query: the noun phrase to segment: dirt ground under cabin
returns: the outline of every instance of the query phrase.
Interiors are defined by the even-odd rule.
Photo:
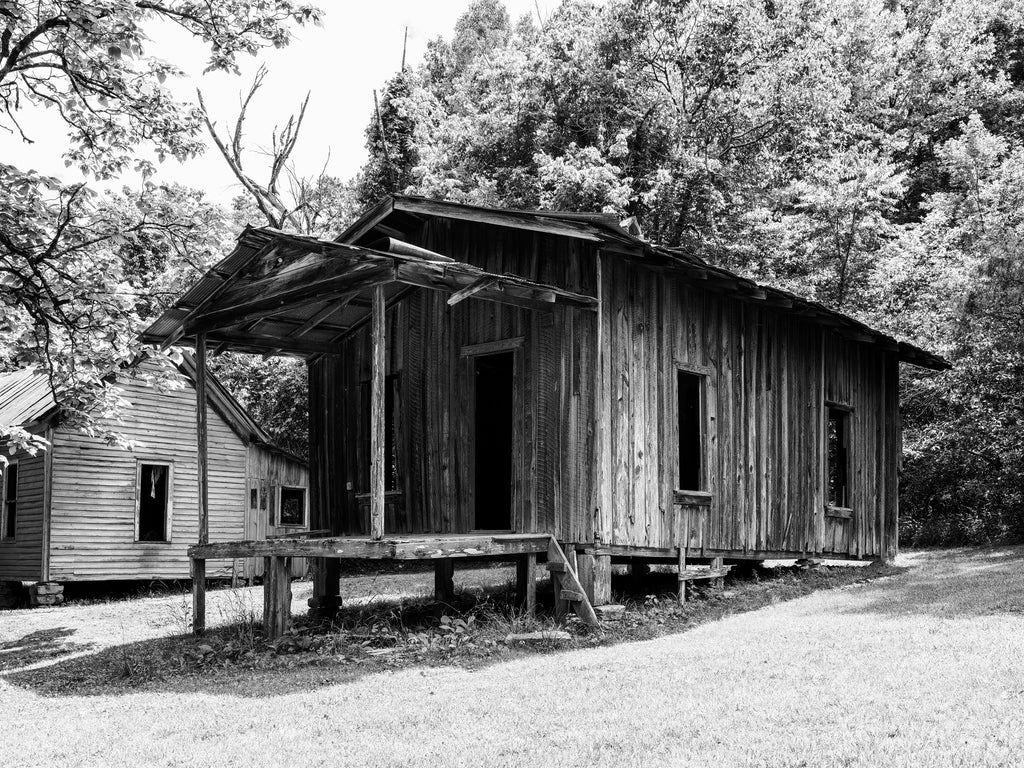
[[[263,604],[259,587],[208,593],[210,633],[197,640],[187,634],[191,596],[183,593],[120,600],[79,602],[52,609],[0,611],[0,717],[6,725],[0,745],[0,766],[268,765],[609,765],[876,766],[1021,765],[1024,755],[1024,548],[911,553],[891,567],[781,568],[731,577],[723,591],[709,590],[680,608],[672,598],[673,575],[656,576],[641,587],[619,577],[613,585],[627,615],[596,632],[570,621],[568,639],[526,643],[506,640],[509,632],[555,629],[549,618],[531,624],[508,608],[512,568],[456,570],[458,597],[451,606],[430,605],[431,571],[345,578],[346,611],[335,627],[314,626],[303,618],[310,583],[293,583],[296,632],[271,646],[255,630]]]

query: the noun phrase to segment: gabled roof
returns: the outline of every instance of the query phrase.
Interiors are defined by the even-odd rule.
[[[35,368],[25,368],[0,375],[0,425],[24,427],[47,420],[57,415],[58,409],[47,374]],[[237,401],[218,379],[210,373],[208,377],[208,398],[211,406],[243,441],[257,444],[288,456],[296,461],[300,459],[273,445],[269,435]],[[196,373],[195,363],[191,354],[185,353],[177,369],[194,384]]]
[[[41,421],[57,409],[53,398],[48,376],[34,368],[26,368],[6,373],[0,374],[0,425],[23,427]]]
[[[842,334],[856,339],[878,343],[897,352],[901,361],[922,367],[943,370],[952,367],[945,359],[909,343],[900,341],[845,314],[785,290],[759,284],[677,248],[668,248],[649,243],[624,229],[614,215],[601,213],[584,213],[544,210],[499,209],[411,196],[394,195],[385,198],[367,211],[337,238],[338,242],[354,244],[393,231],[392,222],[426,216],[434,216],[551,233],[599,243],[608,252],[667,268],[716,290],[736,294],[746,299],[779,307],[781,311],[803,315]]]
[[[950,367],[941,357],[882,333],[853,318],[783,290],[761,285],[680,250],[651,245],[620,226],[615,217],[607,214],[497,209],[394,194],[382,200],[333,241],[285,233],[271,228],[250,228],[242,233],[234,250],[211,270],[143,333],[144,340],[164,345],[192,341],[201,332],[215,348],[267,353],[284,352],[305,357],[342,351],[341,342],[369,320],[372,291],[382,288],[387,305],[397,302],[418,286],[451,291],[450,304],[469,296],[524,306],[551,306],[554,302],[593,308],[597,298],[515,276],[494,274],[405,242],[405,234],[427,218],[446,218],[575,238],[591,242],[608,254],[678,274],[698,285],[798,315],[852,339],[880,345],[897,353],[901,361],[938,370]]]

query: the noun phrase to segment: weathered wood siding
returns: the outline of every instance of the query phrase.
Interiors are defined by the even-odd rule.
[[[588,487],[592,479],[593,342],[596,317],[593,312],[559,309],[539,312],[471,299],[449,308],[444,292],[416,291],[387,312],[387,373],[399,375],[398,440],[400,491],[389,494],[384,516],[388,533],[462,533],[472,529],[473,494],[472,477],[472,358],[460,354],[464,346],[522,337],[515,359],[515,397],[513,530],[554,532],[564,539],[587,540],[592,532]],[[339,533],[366,534],[369,514],[358,496],[368,491],[361,383],[370,376],[370,338],[366,328],[346,341],[345,354],[321,359],[310,368],[311,470],[318,519]],[[595,291],[594,250],[579,241],[533,232],[429,219],[415,243],[497,273],[510,273],[584,292]]]
[[[307,466],[278,451],[271,450],[261,445],[249,445],[247,456],[245,500],[246,510],[245,530],[244,539],[260,539],[308,530],[310,510],[308,471]],[[277,526],[281,490],[282,486],[303,488],[307,491],[305,524],[296,526]],[[264,575],[264,558],[251,558],[237,565],[238,575],[247,578]],[[308,570],[306,558],[292,558],[291,572],[294,577],[304,576]]]
[[[11,459],[18,462],[18,487],[16,535],[14,539],[0,539],[0,580],[25,581],[34,581],[42,579],[46,459],[44,452],[33,456],[20,450]],[[3,489],[0,485],[0,504],[2,500]]]
[[[603,261],[605,346],[610,372],[608,492],[612,508],[601,516],[615,544],[663,548],[679,546],[682,519],[689,519],[688,546],[742,555],[818,553],[829,552],[865,557],[881,555],[890,544],[884,533],[895,518],[898,429],[895,355],[869,343],[848,341],[809,322],[779,310],[725,295],[606,256]],[[673,490],[678,486],[678,428],[676,371],[681,368],[705,374],[707,485],[711,505],[675,503]],[[825,459],[826,399],[852,407],[851,486],[854,514],[850,521],[825,517]]]
[[[412,242],[496,273],[506,272],[600,297],[600,312],[560,309],[540,313],[471,299],[449,308],[446,294],[418,290],[389,310],[387,321],[387,371],[400,377],[398,417],[400,490],[387,496],[385,529],[392,533],[462,533],[472,527],[472,363],[459,352],[466,345],[523,337],[517,358],[514,530],[553,532],[560,540],[668,549],[679,546],[681,536],[695,549],[747,557],[825,553],[873,558],[894,548],[898,435],[896,354],[871,343],[848,341],[796,314],[727,294],[612,252],[599,253],[586,241],[514,229],[442,219],[427,219]],[[358,497],[365,492],[368,460],[360,386],[370,375],[370,336],[365,328],[345,341],[345,353],[315,361],[310,368],[313,525],[348,534],[367,534],[369,513]],[[678,456],[677,371],[680,367],[706,376],[707,501],[685,505],[676,501]],[[852,520],[825,517],[825,400],[841,401],[853,408]]]
[[[51,579],[57,581],[135,579],[189,579],[188,546],[198,541],[195,390],[190,383],[183,390],[161,393],[134,380],[121,381],[127,399],[134,404],[120,430],[139,443],[134,452],[110,447],[98,439],[60,429],[54,435],[51,516]],[[213,408],[208,410],[210,541],[238,540],[244,537],[247,446]],[[136,468],[139,461],[170,462],[173,466],[171,538],[170,542],[135,542],[136,490]],[[206,574],[211,577],[231,576],[232,561],[209,561]]]

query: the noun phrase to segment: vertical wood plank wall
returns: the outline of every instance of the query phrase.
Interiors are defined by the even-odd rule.
[[[472,443],[473,362],[459,353],[464,346],[521,337],[524,343],[516,353],[515,393],[513,530],[552,532],[564,539],[586,541],[592,533],[591,496],[593,383],[595,312],[557,308],[545,313],[471,299],[449,308],[446,292],[416,291],[387,312],[387,373],[399,376],[398,437],[399,492],[388,494],[384,525],[387,533],[461,533],[473,530]],[[345,534],[368,534],[368,512],[359,495],[367,492],[367,436],[361,385],[369,379],[369,334],[365,329],[347,341],[344,354],[322,358],[310,366],[311,487],[314,491],[314,523]],[[510,273],[592,294],[595,289],[594,250],[577,241],[540,233],[444,220],[429,220],[415,243],[497,273]]]
[[[605,348],[611,359],[611,471],[614,544],[656,547],[678,547],[678,516],[689,511],[688,545],[741,554],[746,552],[833,553],[862,557],[880,556],[895,546],[896,478],[898,455],[898,364],[894,353],[868,343],[850,341],[799,317],[698,287],[682,279],[646,270],[617,258],[604,259]],[[673,490],[678,486],[676,368],[706,373],[707,442],[709,506],[675,504]],[[825,517],[825,401],[839,402],[852,408],[850,481],[854,512],[851,520]]]
[[[472,530],[472,366],[459,352],[464,345],[520,337],[525,341],[517,358],[517,398],[514,530],[551,532],[563,541],[594,542],[595,520],[609,521],[613,544],[667,548],[678,546],[680,516],[689,511],[691,540],[708,549],[736,553],[838,553],[871,558],[892,549],[895,542],[898,365],[894,354],[871,344],[852,342],[795,315],[728,296],[607,253],[602,256],[602,313],[565,309],[537,312],[471,299],[449,308],[445,292],[415,291],[388,311],[387,373],[399,375],[398,440],[400,490],[389,495],[385,522],[388,533],[460,533]],[[359,536],[368,533],[368,510],[357,496],[368,491],[365,422],[360,386],[369,379],[369,334],[364,330],[347,340],[344,354],[320,359],[310,367],[312,525]],[[411,242],[498,273],[511,273],[597,296],[597,251],[592,244],[572,238],[431,217]],[[674,501],[678,467],[676,366],[707,373],[708,506],[683,507]],[[825,518],[825,400],[844,402],[853,409],[852,521]],[[607,421],[607,465],[600,472],[594,434],[602,414]],[[605,357],[604,403],[597,399],[599,334]],[[611,500],[611,510],[601,510],[603,497]]]

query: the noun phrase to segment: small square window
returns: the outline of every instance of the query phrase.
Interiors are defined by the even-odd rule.
[[[280,507],[279,526],[300,526],[305,525],[306,489],[297,487],[282,487],[280,495]]]

